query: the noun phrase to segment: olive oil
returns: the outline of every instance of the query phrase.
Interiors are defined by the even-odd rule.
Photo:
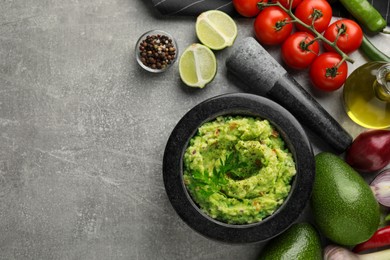
[[[390,63],[380,62],[370,62],[361,66],[351,73],[351,75],[346,80],[343,91],[344,107],[349,117],[358,124],[366,128],[379,129],[390,127]]]

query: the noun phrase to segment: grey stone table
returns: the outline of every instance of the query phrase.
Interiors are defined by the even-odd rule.
[[[147,30],[157,28],[170,32],[176,37],[180,50],[196,41],[193,17],[161,17],[151,6],[150,1],[132,0],[92,0],[88,1],[32,0],[1,0],[0,6],[0,259],[255,259],[263,245],[229,245],[209,240],[191,230],[176,214],[167,199],[162,180],[162,157],[168,136],[179,119],[192,107],[205,99],[221,94],[242,91],[228,77],[224,62],[231,49],[217,51],[218,73],[214,81],[204,89],[189,89],[180,82],[177,63],[167,73],[156,75],[145,72],[135,63],[134,50],[136,39]],[[328,95],[311,89],[306,72],[292,72],[298,81],[354,136],[364,130],[352,123],[342,110],[340,90]],[[252,19],[237,19],[239,31],[238,39],[252,35]],[[389,55],[390,36],[376,36],[371,39]],[[350,71],[365,62],[361,54],[357,52],[352,55],[357,61],[350,65]],[[322,149],[323,144],[313,136],[312,140],[315,153]],[[278,48],[269,48],[271,53],[279,60]]]

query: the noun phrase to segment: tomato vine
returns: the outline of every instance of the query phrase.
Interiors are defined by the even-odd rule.
[[[258,2],[257,6],[261,10],[267,7],[276,6],[280,8],[285,12],[292,18],[289,22],[290,23],[296,23],[310,31],[310,32],[314,34],[316,40],[320,40],[324,42],[326,44],[332,47],[341,57],[342,58],[340,62],[336,67],[336,68],[341,65],[344,61],[347,61],[354,64],[354,60],[350,57],[337,46],[337,39],[334,41],[330,41],[327,39],[319,32],[314,28],[314,24],[315,18],[318,14],[318,10],[314,12],[315,16],[311,25],[308,25],[301,20],[293,13],[292,9],[292,5],[293,1],[290,1],[290,5],[289,8],[287,8],[279,2],[277,1],[275,2]]]

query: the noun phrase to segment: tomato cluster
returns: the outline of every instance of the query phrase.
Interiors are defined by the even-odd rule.
[[[344,83],[348,74],[348,67],[345,61],[346,55],[358,49],[363,39],[363,32],[359,25],[354,21],[347,19],[340,19],[331,24],[332,14],[332,9],[329,3],[325,0],[233,0],[233,4],[238,13],[246,17],[255,17],[254,26],[254,33],[256,38],[261,44],[268,45],[281,45],[281,56],[286,65],[294,69],[304,69],[309,68],[309,72],[310,78],[314,86],[325,91],[333,91],[340,88]],[[278,6],[268,6],[261,9],[257,6],[259,2],[270,3],[274,3],[279,2],[285,9]],[[338,49],[328,44],[329,43],[336,44]],[[292,11],[290,16],[288,11]],[[345,55],[340,55],[341,51]],[[325,52],[321,52],[322,48]]]

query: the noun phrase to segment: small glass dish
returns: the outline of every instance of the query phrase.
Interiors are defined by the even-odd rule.
[[[178,54],[178,47],[176,42],[172,35],[164,31],[160,30],[151,30],[141,35],[136,44],[135,49],[136,58],[139,65],[144,69],[150,72],[157,73],[164,72],[174,64],[177,58]]]

